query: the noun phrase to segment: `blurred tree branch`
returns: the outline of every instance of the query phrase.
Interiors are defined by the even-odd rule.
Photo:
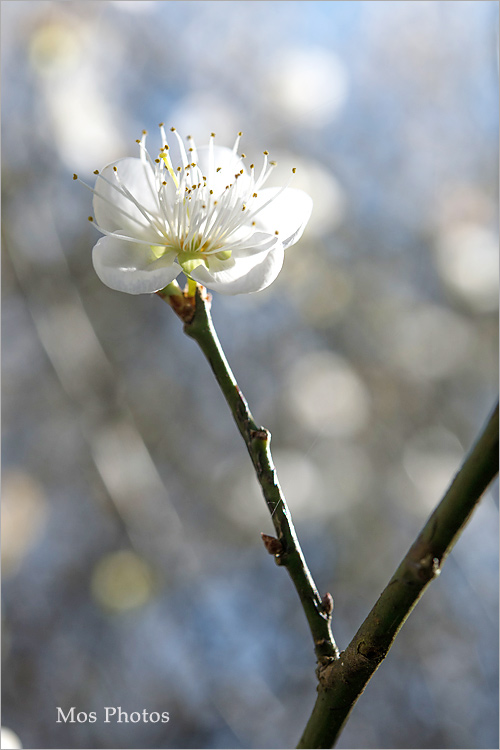
[[[489,420],[442,500],[436,508],[404,558],[373,608],[345,651],[340,654],[340,658],[320,669],[317,702],[297,748],[331,748],[336,741],[353,707],[369,681],[387,654],[396,636],[427,586],[439,573],[443,563],[466,524],[486,488],[498,473],[499,424],[498,403]]]
[[[184,332],[197,342],[208,360],[248,450],[277,534],[277,539],[263,533],[262,537],[266,548],[274,557],[276,563],[286,568],[296,588],[313,637],[315,651],[319,665],[323,666],[338,657],[338,651],[331,632],[331,622],[333,603],[331,595],[320,596],[306,563],[296,534],[291,516],[276,475],[270,448],[271,435],[267,429],[257,425],[239,388],[222,349],[212,322],[210,311],[211,298],[203,287],[197,284],[195,296],[184,294],[172,294],[164,290],[156,293],[169,303],[184,323]]]

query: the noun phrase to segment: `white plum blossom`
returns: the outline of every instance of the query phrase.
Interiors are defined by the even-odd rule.
[[[216,146],[213,132],[207,145],[198,149],[189,135],[185,143],[174,128],[172,148],[168,144],[163,123],[160,127],[161,145],[157,158],[153,159],[146,149],[146,130],[139,141],[140,158],[126,157],[106,166],[98,175],[93,191],[94,224],[104,235],[93,248],[93,265],[100,279],[113,289],[133,294],[152,293],[163,289],[182,272],[190,279],[225,295],[261,291],[274,281],[282,267],[285,249],[299,239],[311,214],[312,200],[305,192],[286,186],[282,188],[263,188],[275,163],[270,161],[266,150],[262,167],[257,172],[253,163],[247,169],[244,164],[245,154],[237,155],[241,132],[232,149]]]

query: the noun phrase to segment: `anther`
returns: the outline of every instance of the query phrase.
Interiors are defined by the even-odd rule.
[[[267,156],[268,154],[269,156],[269,152],[266,150],[262,152],[264,153],[263,154]]]
[[[243,204],[242,209],[242,211],[246,210],[246,206],[247,205]]]
[[[257,193],[253,193],[252,197],[256,198],[257,197]]]
[[[147,131],[146,130],[142,130],[142,134],[145,135],[147,134]]]
[[[163,127],[164,125],[163,121],[162,123],[159,123],[159,127]]]
[[[99,170],[95,169],[93,173],[97,175],[99,174]]]
[[[189,150],[190,153],[191,151],[192,153],[193,149],[191,146],[188,150]],[[187,137],[190,138],[190,136]]]
[[[216,173],[217,172],[221,171],[221,167],[219,167],[216,169]]]
[[[176,128],[175,130],[175,127],[171,126],[173,127],[170,128],[171,132],[175,132]]]
[[[192,163],[191,164],[192,167],[196,167],[196,163],[194,162]],[[192,150],[191,148],[190,150]]]
[[[241,132],[242,131],[238,132],[238,136],[240,136],[240,137],[244,134]]]
[[[275,235],[279,235],[279,231],[277,229],[274,233]]]
[[[155,163],[160,163],[160,159],[158,157],[156,160],[155,158]]]
[[[255,165],[253,164],[251,164],[250,167],[250,169],[254,169]]]
[[[246,154],[242,153],[240,158],[246,158]]]
[[[269,162],[270,166],[276,166],[277,164],[277,162],[275,161],[271,161]]]
[[[141,143],[140,139],[136,139],[136,141],[135,142],[139,144]]]
[[[115,166],[113,166],[113,171],[116,172],[117,172],[117,167]]]
[[[88,219],[90,222],[93,222],[94,220],[92,216],[89,216]]]
[[[165,181],[163,181],[162,184],[163,185],[165,186],[166,184],[167,186],[167,182]]]
[[[78,175],[77,174],[73,174],[73,180],[77,180],[78,179]]]
[[[292,173],[296,174],[294,173],[296,173],[296,168],[294,168],[296,167],[292,168]]]
[[[213,131],[211,134],[212,139],[213,138],[215,138],[215,134]]]

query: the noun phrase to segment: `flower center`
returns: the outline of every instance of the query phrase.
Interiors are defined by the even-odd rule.
[[[264,204],[256,201],[258,195],[257,190],[264,185],[276,162],[268,161],[268,152],[264,150],[264,162],[260,174],[256,175],[254,165],[250,164],[250,174],[246,174],[242,164],[245,154],[237,155],[241,132],[237,137],[230,156],[222,166],[217,164],[217,150],[214,145],[215,133],[211,134],[202,171],[197,149],[193,137],[187,136],[187,146],[175,129],[170,128],[177,141],[181,166],[173,167],[164,127],[160,123],[160,130],[163,145],[153,163],[145,147],[145,131],[140,142],[142,161],[150,163],[154,170],[154,178],[160,212],[158,219],[163,226],[161,230],[166,248],[163,252],[177,250],[177,260],[183,266],[195,267],[203,263],[209,267],[211,261],[219,264],[230,260],[234,249],[249,239],[255,232],[256,223],[253,219],[276,195]]]
[[[188,275],[196,268],[201,265],[205,265],[209,269],[211,260],[214,264],[214,260],[221,262],[229,261],[232,256],[232,251],[227,249],[209,253],[205,252],[206,248],[202,243],[204,238],[199,234],[194,240],[191,240],[190,246],[186,247],[183,238],[176,238],[172,244],[177,246],[173,248],[166,245],[151,245],[151,249],[155,257],[158,259],[165,256],[168,252],[173,250],[177,251],[176,259],[186,275]]]

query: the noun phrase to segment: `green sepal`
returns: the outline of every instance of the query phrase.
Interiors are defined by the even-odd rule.
[[[156,258],[158,259],[162,257],[166,252],[167,250],[172,248],[167,248],[166,246],[160,245],[151,245],[151,250]]]
[[[193,253],[184,251],[178,254],[177,259],[182,268],[183,272],[188,275],[200,265],[205,265],[208,269],[208,265],[205,259],[201,257],[199,253]]]
[[[230,259],[232,255],[232,251],[230,250],[225,250],[215,253],[215,257],[220,260],[223,261],[228,260]]]
[[[161,296],[165,297],[174,296],[182,296],[182,291],[179,286],[176,280],[174,280],[161,290]]]

